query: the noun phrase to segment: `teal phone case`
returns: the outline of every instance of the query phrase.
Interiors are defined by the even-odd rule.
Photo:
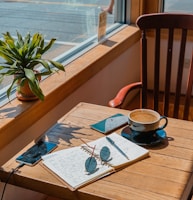
[[[128,122],[128,117],[122,114],[118,113],[119,114],[116,114],[98,122],[94,124],[91,124],[90,126],[91,128],[100,132],[104,134],[106,134],[112,131],[121,127],[122,126],[127,124]]]

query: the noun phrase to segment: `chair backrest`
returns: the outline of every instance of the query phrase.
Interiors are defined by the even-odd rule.
[[[142,107],[148,107],[147,98],[147,90],[150,89],[153,91],[153,98],[154,100],[153,109],[160,112],[159,107],[160,91],[162,91],[163,103],[162,114],[168,117],[169,106],[170,108],[171,92],[174,96],[173,103],[173,112],[171,117],[178,118],[178,113],[182,94],[183,92],[184,100],[183,105],[185,105],[183,111],[183,119],[188,119],[188,115],[190,104],[192,92],[193,78],[193,57],[192,53],[193,51],[192,44],[187,41],[188,34],[189,30],[193,30],[193,15],[189,14],[165,13],[158,13],[152,14],[143,15],[138,18],[136,22],[137,26],[141,29],[142,33],[141,42],[141,67],[142,91]],[[188,68],[186,63],[187,59],[185,56],[189,53],[191,55],[189,59],[191,62]],[[151,49],[151,54],[149,54],[149,49]],[[154,37],[150,37],[152,33]],[[176,39],[176,35],[180,36]],[[184,86],[184,79],[186,83]],[[148,68],[150,64],[151,68]],[[175,88],[172,88],[174,84]]]

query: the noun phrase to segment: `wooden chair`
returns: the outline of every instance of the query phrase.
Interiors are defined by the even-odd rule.
[[[193,15],[189,14],[165,13],[158,13],[154,14],[147,14],[139,17],[136,22],[137,25],[140,29],[142,34],[141,39],[141,80],[138,82],[130,84],[121,89],[113,100],[108,103],[112,107],[120,107],[123,103],[128,93],[133,89],[140,88],[140,107],[153,109],[159,112],[163,115],[176,118],[188,119],[193,121],[193,107],[190,112],[190,107],[193,106],[192,96],[193,76],[193,57],[192,53],[193,51],[191,42],[187,42],[188,32],[193,30]],[[189,54],[190,66],[186,63],[188,53]],[[148,102],[150,98],[152,102]]]

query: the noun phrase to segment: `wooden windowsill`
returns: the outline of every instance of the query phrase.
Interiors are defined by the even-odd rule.
[[[41,87],[45,95],[45,99],[43,102],[39,101],[31,102],[22,102],[15,99],[11,102],[0,108],[0,149],[10,142],[25,130],[36,122],[74,91],[106,66],[114,59],[120,55],[131,46],[139,40],[140,36],[140,32],[137,27],[128,26],[123,29],[111,37],[105,42],[102,44],[100,44],[72,62],[65,67],[66,72],[60,72],[52,75],[48,78],[41,82]]]

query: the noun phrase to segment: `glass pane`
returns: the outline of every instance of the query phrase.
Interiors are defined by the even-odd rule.
[[[47,56],[50,58],[54,58],[62,54],[67,53],[71,50],[80,45],[90,38],[97,35],[98,15],[101,9],[106,9],[111,1],[109,0],[37,0],[30,0],[14,1],[1,1],[0,6],[1,19],[0,21],[1,33],[8,32],[12,33],[10,34],[16,37],[16,31],[20,32],[23,36],[29,32],[32,34],[36,32],[40,32],[44,35],[46,40],[50,40],[52,37],[57,39],[54,46],[48,54]],[[108,13],[107,18],[107,28],[113,25],[115,21],[114,10],[112,14]],[[12,77],[7,77],[0,85],[0,90],[5,87],[10,84]],[[115,10],[115,4],[113,8]]]
[[[191,0],[165,0],[164,3],[164,12],[178,12],[193,13],[193,1]]]

